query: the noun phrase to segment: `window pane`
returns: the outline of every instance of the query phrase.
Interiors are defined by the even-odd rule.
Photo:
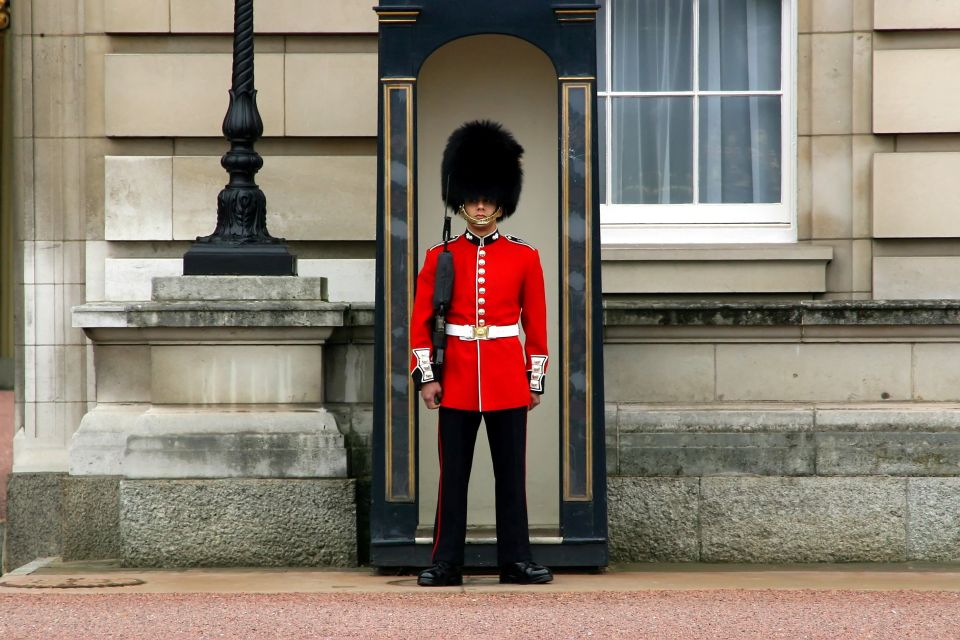
[[[606,107],[606,103],[609,98],[600,98],[597,102],[597,106],[599,137],[598,142],[599,152],[599,156],[597,160],[599,168],[599,194],[601,203],[607,204],[606,179],[607,161],[606,134],[607,128]]]
[[[613,203],[636,204],[692,203],[693,122],[692,109],[693,99],[685,97],[669,98],[613,98]]]
[[[700,201],[707,203],[779,203],[781,199],[781,98],[777,96],[757,96],[753,97],[703,97],[700,104]]]
[[[700,89],[714,91],[779,90],[781,86],[781,0],[700,0]]]
[[[692,91],[692,37],[693,22],[692,0],[611,0],[613,11],[613,91]]]

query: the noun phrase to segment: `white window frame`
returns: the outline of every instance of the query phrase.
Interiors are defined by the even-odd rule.
[[[606,193],[601,193],[601,243],[607,245],[680,243],[792,243],[797,241],[797,100],[797,0],[781,0],[781,91],[742,91],[612,92],[612,13],[607,0],[600,0],[605,6],[605,91],[598,91],[598,108],[606,110],[605,156],[599,159],[605,163]],[[781,202],[770,204],[607,204],[612,198],[613,153],[612,98],[619,96],[693,96],[694,193],[696,198],[699,191],[699,102],[696,95],[772,95],[781,96]],[[699,88],[699,0],[693,0],[693,59],[694,87]]]

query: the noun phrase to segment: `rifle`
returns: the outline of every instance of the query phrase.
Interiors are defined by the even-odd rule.
[[[454,275],[453,264],[453,257],[447,245],[451,237],[451,218],[445,213],[443,232],[443,251],[438,255],[433,299],[434,315],[434,328],[432,333],[433,355],[432,366],[436,382],[441,380],[445,357],[446,339],[446,317],[451,301]]]

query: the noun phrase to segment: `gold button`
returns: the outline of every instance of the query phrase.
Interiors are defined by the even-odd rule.
[[[485,294],[486,293],[486,289],[484,287],[480,287],[479,289],[479,293],[481,294]]]
[[[484,319],[480,319],[478,322],[479,327],[480,326],[484,326],[485,325],[485,321]]]
[[[479,298],[477,302],[482,305],[486,302],[484,298]]]
[[[485,315],[485,310],[481,308],[481,309],[478,310],[478,315],[482,316]]]
[[[486,255],[486,251],[482,249],[479,251],[479,255],[481,256],[485,256]]]
[[[482,284],[485,283],[485,278],[483,277],[479,277],[478,279],[478,283]]]
[[[485,274],[485,270],[484,268],[480,268],[478,271],[478,273],[482,275]]]

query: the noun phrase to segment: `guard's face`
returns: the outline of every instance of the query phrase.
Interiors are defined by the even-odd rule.
[[[486,224],[498,218],[501,213],[495,201],[485,198],[481,198],[476,200],[469,200],[464,203],[464,208],[467,214],[467,218],[477,222],[474,224]]]

